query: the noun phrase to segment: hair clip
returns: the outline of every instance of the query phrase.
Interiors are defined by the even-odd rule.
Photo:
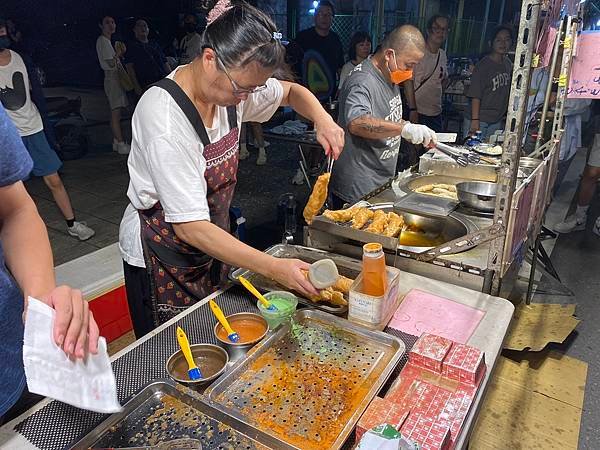
[[[280,41],[281,41],[283,37],[282,33],[278,32],[273,32],[273,39]]]

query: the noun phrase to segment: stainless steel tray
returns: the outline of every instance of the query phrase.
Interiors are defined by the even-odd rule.
[[[347,439],[362,414],[393,371],[405,350],[404,344],[397,337],[378,331],[372,331],[341,318],[320,311],[304,309],[296,312],[293,323],[285,324],[251,350],[247,358],[235,364],[228,373],[210,386],[204,394],[217,409],[292,445],[302,450],[323,449],[339,449]]]
[[[416,214],[439,217],[446,217],[458,206],[459,201],[437,196],[423,194],[415,192],[411,192],[399,200],[394,204],[394,208]]]
[[[163,442],[183,438],[192,438],[200,441],[203,449],[289,449],[293,448],[281,441],[234,418],[227,415],[186,392],[187,388],[176,386],[168,381],[158,381],[149,385],[136,395],[126,404],[121,412],[112,415],[71,448],[77,449],[100,448],[121,448],[147,446],[153,446]]]
[[[362,269],[361,262],[350,258],[307,247],[283,244],[278,244],[271,247],[264,252],[279,258],[295,258],[310,263],[323,259],[332,259],[336,264],[341,275],[354,279],[358,276]],[[261,275],[250,271],[246,269],[235,269],[230,272],[229,276],[232,281],[239,284],[238,278],[240,275],[246,278],[258,289],[262,291],[288,290],[276,282]],[[348,309],[347,306],[336,306],[323,303],[316,303],[304,298],[299,297],[299,303],[322,310],[331,314],[342,315],[346,313]]]

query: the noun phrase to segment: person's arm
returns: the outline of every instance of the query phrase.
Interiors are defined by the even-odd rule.
[[[368,139],[384,139],[401,135],[404,126],[407,122],[403,120],[399,122],[395,122],[382,119],[376,118],[371,115],[363,115],[351,121],[348,126],[348,129],[351,134]]]
[[[473,97],[471,100],[471,123],[469,132],[474,132],[480,130],[480,111],[481,99]]]
[[[88,307],[87,301],[83,300],[79,291],[72,290],[66,286],[56,288],[54,278],[53,259],[45,225],[39,215],[34,203],[21,182],[0,188],[0,221],[2,225],[0,236],[7,265],[26,298],[30,296],[39,299],[57,311],[53,332],[54,341],[68,354],[82,359],[88,350],[93,353],[97,353],[98,328]]]
[[[136,75],[135,68],[133,63],[127,63],[126,66],[127,73],[128,73],[130,77],[134,87],[134,89],[137,95],[140,96],[143,94],[143,90],[139,83]]]
[[[411,123],[418,123],[419,115],[418,115],[414,85],[414,82],[411,78],[403,83],[405,95],[407,100],[407,105],[409,109],[409,119]]]
[[[245,244],[214,224],[208,221],[195,221],[184,223],[174,223],[173,227],[178,237],[188,244],[229,265],[245,268],[277,281],[291,289],[306,294],[317,295],[317,291],[306,278],[302,271],[307,271],[310,265],[300,260],[276,258],[259,251]]]
[[[336,160],[344,147],[344,132],[335,122],[322,106],[314,95],[305,87],[295,83],[284,81],[280,81],[284,91],[281,106],[291,106],[295,111],[313,122],[315,127],[317,141],[322,145],[325,150],[326,154],[332,153]]]

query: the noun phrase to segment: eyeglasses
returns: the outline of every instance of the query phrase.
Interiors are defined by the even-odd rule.
[[[217,60],[223,71],[226,75],[230,82],[233,88],[233,95],[239,98],[244,96],[265,90],[268,86],[266,84],[260,85],[253,88],[243,88],[238,85],[232,78],[228,72],[225,66],[217,55]]]

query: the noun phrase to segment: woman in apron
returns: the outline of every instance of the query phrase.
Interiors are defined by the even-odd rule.
[[[275,26],[268,16],[248,4],[219,2],[209,16],[208,25],[203,37],[203,51],[189,65],[181,66],[146,92],[138,104],[132,119],[132,144],[128,164],[130,176],[128,195],[130,202],[120,225],[120,250],[123,258],[127,295],[137,338],[150,331],[216,290],[225,273],[225,265],[241,266],[274,279],[291,289],[307,294],[316,294],[315,289],[301,273],[308,268],[303,261],[288,259],[276,259],[244,244],[229,234],[229,209],[237,179],[239,127],[242,121],[266,122],[280,106],[288,105],[314,122],[318,140],[326,151],[336,158],[343,147],[344,133],[308,90],[299,85],[274,79],[273,74],[283,67],[285,50]]]

